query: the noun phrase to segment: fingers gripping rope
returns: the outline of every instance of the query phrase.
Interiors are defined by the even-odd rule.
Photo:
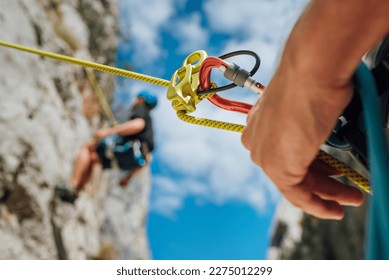
[[[320,151],[318,157],[318,158],[327,164],[333,167],[338,171],[342,173],[342,175],[346,177],[356,185],[366,192],[371,194],[371,190],[369,181],[356,172],[350,168],[345,164],[334,157],[328,154],[321,150]]]

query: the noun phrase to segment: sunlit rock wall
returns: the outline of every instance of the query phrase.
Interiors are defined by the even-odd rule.
[[[0,46],[0,241],[0,259],[84,259],[117,258],[147,259],[149,255],[144,231],[150,181],[149,173],[147,169],[137,175],[127,188],[120,189],[116,180],[110,180],[111,175],[95,169],[94,180],[81,195],[74,205],[62,202],[54,194],[54,186],[69,180],[75,155],[82,143],[92,135],[93,130],[106,123],[102,117],[90,83],[81,67],[5,48]],[[117,33],[117,0],[2,0],[0,12],[0,40],[24,45],[107,64],[114,65]],[[110,99],[114,88],[114,76],[95,73],[103,90]],[[121,196],[120,192],[128,193],[129,199],[116,202],[116,197]]]

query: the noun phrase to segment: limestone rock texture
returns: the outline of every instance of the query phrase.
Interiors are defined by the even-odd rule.
[[[0,46],[0,241],[0,259],[146,259],[150,258],[145,230],[150,184],[150,172],[148,167],[136,174],[125,188],[118,187],[118,175],[100,170],[94,170],[93,182],[88,185],[74,205],[60,201],[54,194],[54,189],[57,184],[69,181],[75,156],[82,143],[92,136],[95,129],[107,123],[101,113],[90,82],[82,67],[6,48]],[[3,0],[0,11],[0,40],[111,65],[115,65],[116,49],[118,2],[113,0]],[[96,73],[100,85],[109,100],[113,95],[115,78],[111,75]]]

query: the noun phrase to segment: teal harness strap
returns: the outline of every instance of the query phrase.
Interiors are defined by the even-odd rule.
[[[383,128],[383,124],[379,100],[374,79],[369,69],[362,62],[356,72],[354,81],[357,89],[362,101],[364,122],[366,126],[369,160],[371,176],[371,183],[374,195],[371,200],[369,208],[368,229],[366,243],[366,259],[389,259],[389,161],[387,148]]]

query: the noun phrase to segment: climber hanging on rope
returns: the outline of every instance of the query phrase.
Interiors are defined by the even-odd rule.
[[[91,178],[93,167],[96,163],[102,164],[103,169],[119,168],[119,169],[127,172],[127,175],[119,181],[121,186],[125,186],[130,178],[150,161],[150,154],[154,148],[153,130],[150,112],[157,104],[157,98],[146,91],[141,91],[138,95],[131,107],[131,111],[127,122],[110,128],[104,128],[96,131],[94,138],[83,144],[76,158],[72,176],[69,184],[63,184],[56,187],[56,191],[59,197],[64,201],[73,203],[77,198],[80,192]]]

